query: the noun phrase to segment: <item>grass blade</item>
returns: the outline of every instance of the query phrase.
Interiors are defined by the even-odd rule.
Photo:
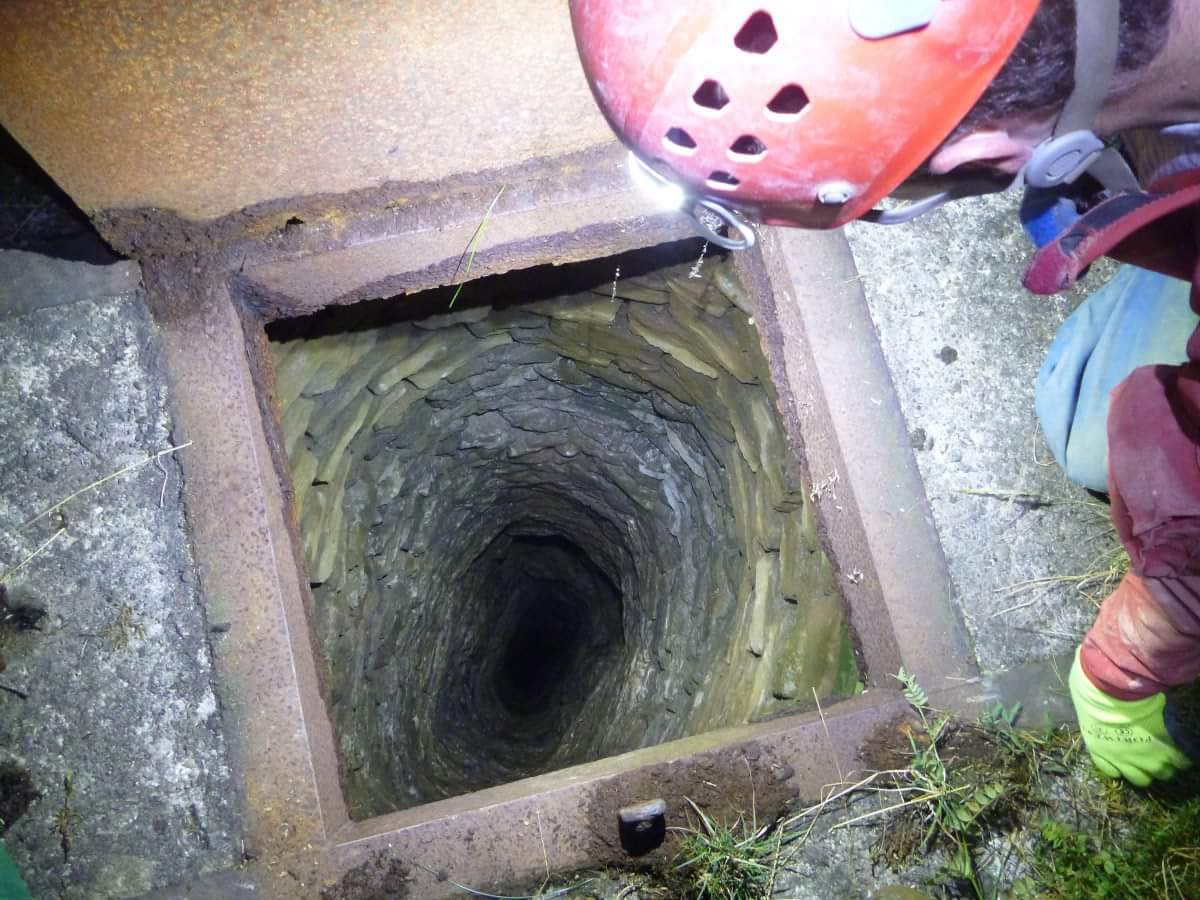
[[[461,271],[462,277],[458,283],[448,306],[453,307],[470,275],[476,253],[494,209],[506,187],[502,185],[487,208],[482,219],[472,235],[458,262],[453,277],[457,279]]]

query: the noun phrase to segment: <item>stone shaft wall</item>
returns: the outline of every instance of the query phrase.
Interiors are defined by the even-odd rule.
[[[819,546],[810,499],[789,456],[765,360],[739,287],[721,259],[708,259],[696,278],[687,264],[561,297],[488,296],[488,281],[472,287],[484,301],[413,321],[398,320],[410,298],[344,309],[280,328],[273,343],[283,421],[327,683],[352,815],[362,817],[748,720],[854,687],[854,658],[829,561]],[[530,663],[512,655],[513,647],[538,647],[529,623],[540,623],[569,648]],[[530,667],[547,683],[535,698],[527,692]]]

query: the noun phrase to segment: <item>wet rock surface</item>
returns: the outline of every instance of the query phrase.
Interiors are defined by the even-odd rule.
[[[697,279],[686,264],[656,270],[644,259],[613,282],[612,261],[569,276],[577,290],[563,296],[566,275],[539,286],[519,274],[472,284],[469,301],[447,310],[448,293],[430,305],[405,298],[335,310],[272,328],[279,395],[325,677],[352,816],[370,816],[771,714],[821,696],[851,691],[858,675],[830,563],[820,548],[809,497],[787,448],[765,360],[743,299],[721,260],[709,259]]]
[[[18,775],[0,780],[0,791],[21,791],[20,816],[9,823],[3,840],[35,897],[125,898],[235,863],[240,827],[212,673],[208,637],[185,532],[178,465],[170,454],[86,492],[52,514],[33,518],[73,493],[172,444],[165,378],[158,359],[156,331],[146,311],[134,265],[107,283],[128,283],[130,290],[47,309],[91,282],[64,263],[19,253],[21,273],[39,272],[13,316],[0,309],[0,420],[5,423],[0,462],[4,477],[0,498],[0,573],[7,610],[39,610],[31,628],[3,628],[1,684],[21,693],[0,692],[0,768]],[[0,280],[5,280],[12,254],[0,252]]]

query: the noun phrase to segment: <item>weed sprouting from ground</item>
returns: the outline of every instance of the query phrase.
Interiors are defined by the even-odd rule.
[[[1143,817],[1123,835],[1120,843],[1107,847],[1093,835],[1052,819],[1042,823],[1030,862],[1035,874],[1019,881],[1014,890],[1016,897],[1052,897],[1064,900],[1123,897],[1137,898],[1154,897],[1192,900],[1200,889],[1200,846],[1195,846],[1200,825],[1200,807],[1195,802],[1169,815],[1165,810]]]
[[[1057,900],[1193,900],[1200,897],[1200,770],[1146,791],[1095,775],[1077,731],[1064,726],[1033,731],[1019,726],[1021,707],[995,704],[974,721],[959,720],[931,707],[929,695],[903,670],[896,675],[913,716],[886,729],[880,748],[891,762],[828,787],[820,803],[776,818],[762,819],[751,794],[750,810],[727,819],[688,800],[688,825],[672,828],[671,863],[663,870],[626,875],[618,899],[631,895],[661,900],[770,900],[779,881],[813,871],[813,858],[801,863],[800,852],[823,824],[819,855],[836,846],[836,835],[870,825],[874,832],[871,862],[909,875],[932,857],[943,861],[934,878],[937,896]],[[1200,721],[1200,687],[1175,703],[1181,721],[1195,731]],[[557,896],[543,892],[550,879],[532,897]]]
[[[926,853],[939,846],[947,850],[948,860],[940,873],[947,880],[967,881],[977,896],[984,897],[975,848],[990,822],[1004,817],[1013,805],[1027,799],[1026,789],[1031,778],[1036,778],[1036,754],[1045,747],[1045,740],[1012,728],[1020,709],[993,708],[978,724],[967,726],[929,708],[928,695],[903,668],[896,677],[920,725],[907,733],[911,760],[907,768],[892,774],[898,802],[868,816],[895,816],[884,831],[877,852],[892,865],[902,863],[917,852]]]
[[[707,814],[689,798],[687,802],[696,818],[689,817],[689,827],[671,829],[680,834],[675,869],[683,874],[694,900],[753,900],[771,895],[775,875],[778,869],[782,833],[773,821],[760,827],[752,812],[751,820],[739,815],[732,823],[717,820]]]
[[[71,803],[74,786],[73,776],[72,772],[67,772],[64,777],[63,784],[64,792],[62,804],[54,816],[54,829],[59,837],[64,860],[69,858],[73,839],[82,821],[78,813],[72,808]]]
[[[1017,726],[1021,707],[996,704],[971,723],[932,709],[927,693],[903,670],[896,676],[915,717],[889,730],[888,752],[895,765],[831,787],[822,802],[765,826],[739,817],[729,826],[696,809],[699,820],[681,832],[677,867],[689,875],[685,888],[674,895],[694,900],[768,898],[777,873],[788,872],[798,850],[814,834],[820,817],[839,810],[838,820],[826,828],[827,838],[851,828],[875,827],[872,861],[899,871],[934,856],[943,860],[934,880],[949,894],[991,900],[1002,896],[1076,899],[1091,897],[1181,900],[1200,896],[1200,799],[1184,779],[1173,787],[1170,800],[1095,776],[1076,731],[1065,727],[1032,731]],[[879,807],[855,813],[872,796]]]
[[[911,760],[896,788],[905,799],[886,810],[890,818],[879,844],[880,855],[894,866],[940,845],[949,856],[940,873],[943,882],[966,884],[977,898],[1001,897],[1006,877],[1014,897],[1071,900],[1114,898],[1177,900],[1200,897],[1200,778],[1194,773],[1148,792],[1094,775],[1076,731],[1064,728],[1035,732],[1016,727],[1020,709],[997,704],[973,723],[958,722],[929,709],[926,694],[903,670],[898,677],[921,725],[908,734]],[[1007,845],[1007,860],[995,858],[998,844]]]
[[[145,636],[145,630],[143,625],[134,619],[133,609],[129,604],[123,604],[113,621],[100,632],[100,637],[108,641],[114,651],[119,652],[127,650],[132,638],[142,640]]]
[[[1035,837],[1023,858],[1029,874],[1013,885],[1014,898],[1046,897],[1052,900],[1081,900],[1093,898],[1135,898],[1139,900],[1191,900],[1200,896],[1200,771],[1192,769],[1170,781],[1142,791],[1119,781],[1101,780],[1091,776],[1071,781],[1069,795],[1052,808],[1043,809],[1029,826]],[[1200,682],[1167,692],[1180,724],[1192,734],[1200,733]]]

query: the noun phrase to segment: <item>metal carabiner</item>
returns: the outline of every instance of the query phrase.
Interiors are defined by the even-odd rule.
[[[757,235],[752,225],[734,211],[715,201],[704,198],[689,198],[692,202],[684,211],[693,224],[698,233],[707,240],[723,248],[731,250],[742,250],[752,248],[756,242]],[[730,236],[721,235],[717,229],[726,227]],[[736,233],[738,237],[732,237]]]
[[[753,227],[734,211],[713,200],[692,195],[681,185],[667,178],[631,150],[629,156],[629,171],[634,181],[646,196],[652,199],[657,206],[679,210],[689,218],[698,234],[718,246],[732,250],[746,249],[754,245],[757,237]],[[738,238],[722,236],[719,231],[723,226],[731,233],[737,232]]]

